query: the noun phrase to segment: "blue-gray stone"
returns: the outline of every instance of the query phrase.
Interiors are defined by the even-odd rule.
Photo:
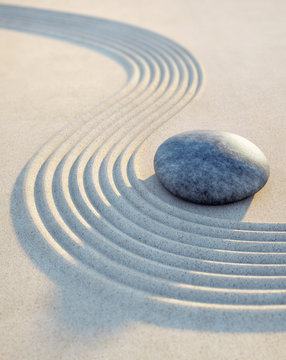
[[[155,172],[163,186],[173,194],[183,199],[200,204],[218,205],[237,201],[241,200],[254,194],[264,186],[269,177],[269,165],[267,159],[260,149],[248,140],[238,135],[226,132],[214,131],[194,131],[178,134],[168,139],[160,145],[155,155],[154,162]]]

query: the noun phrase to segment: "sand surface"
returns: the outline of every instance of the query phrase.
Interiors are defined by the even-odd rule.
[[[285,359],[286,303],[286,226],[285,115],[285,3],[281,1],[176,1],[71,1],[23,1],[1,1],[14,7],[0,6],[0,60],[1,158],[0,197],[1,229],[0,358],[7,359],[273,359]],[[252,198],[231,205],[215,207],[198,206],[175,199],[162,188],[154,175],[153,156],[160,143],[173,134],[196,129],[211,129],[229,131],[246,137],[262,149],[270,162],[271,176],[265,187]]]

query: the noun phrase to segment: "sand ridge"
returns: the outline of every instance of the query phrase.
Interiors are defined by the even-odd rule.
[[[285,225],[246,223],[198,215],[173,206],[163,192],[159,194],[139,179],[140,149],[148,143],[150,136],[197,95],[202,83],[202,75],[200,66],[191,54],[179,45],[163,37],[145,30],[114,22],[81,16],[24,8],[1,6],[1,26],[58,38],[102,51],[117,60],[126,70],[128,80],[124,87],[90,113],[77,130],[65,129],[43,147],[24,169],[15,187],[14,193],[19,197],[22,192],[23,203],[18,204],[22,217],[14,217],[15,227],[24,233],[34,229],[34,239],[41,237],[40,246],[53,253],[63,274],[70,267],[92,282],[93,277],[98,275],[149,296],[156,302],[182,303],[181,305],[246,307],[253,308],[282,308],[285,301]]]

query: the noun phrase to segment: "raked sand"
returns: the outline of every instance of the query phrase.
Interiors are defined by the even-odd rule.
[[[36,5],[30,0],[0,5],[1,90],[1,249],[1,358],[6,359],[127,359],[233,359],[285,359],[286,303],[286,201],[284,143],[286,128],[283,122],[285,111],[285,44],[284,5],[282,1],[250,3],[178,1],[106,2],[42,1]],[[159,143],[178,132],[196,129],[226,130],[244,136],[260,147],[269,159],[272,174],[265,187],[252,198],[230,205],[211,207],[194,205],[175,198],[162,188],[154,175],[153,158]]]

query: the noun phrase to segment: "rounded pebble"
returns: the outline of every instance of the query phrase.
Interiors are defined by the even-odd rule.
[[[258,147],[248,140],[238,135],[226,132],[216,131],[208,131],[204,130],[181,133],[168,139],[159,146],[155,155],[154,162],[155,172],[163,186],[173,194],[185,200],[200,204],[215,205],[230,203],[241,200],[252,195],[261,189],[268,180],[270,171],[268,162],[264,154]]]

